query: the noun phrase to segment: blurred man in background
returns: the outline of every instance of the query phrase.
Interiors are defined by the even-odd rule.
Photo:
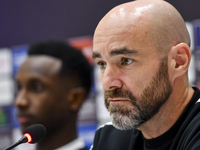
[[[29,126],[33,124],[43,124],[47,130],[47,135],[42,141],[36,144],[36,150],[86,150],[84,143],[81,138],[78,138],[77,129],[77,117],[80,108],[90,91],[92,80],[92,69],[89,63],[80,51],[70,46],[66,43],[61,41],[49,40],[51,41],[39,42],[31,45],[28,52],[28,57],[20,68],[16,78],[18,89],[15,105],[17,108],[17,117],[22,133]]]

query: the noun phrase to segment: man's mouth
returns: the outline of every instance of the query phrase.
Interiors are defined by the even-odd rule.
[[[23,115],[25,114],[21,115],[23,114],[19,115],[21,114],[17,115],[18,123],[19,121],[20,125],[24,125],[31,124],[33,121],[33,116],[29,115]]]
[[[119,102],[130,102],[130,100],[123,98],[108,98],[108,100],[110,103]]]

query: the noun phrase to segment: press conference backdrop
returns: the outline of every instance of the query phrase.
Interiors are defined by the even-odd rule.
[[[30,44],[23,44],[21,45],[14,45],[10,47],[4,47],[0,48],[0,150],[17,141],[21,137],[21,133],[19,129],[19,125],[15,117],[16,113],[16,109],[13,105],[16,93],[16,89],[14,80],[17,72],[20,66],[27,57],[27,50]],[[92,36],[84,36],[82,37],[78,37],[66,39],[69,43],[81,50],[91,64],[94,65],[94,80],[92,88],[90,95],[86,101],[81,109],[79,116],[78,128],[77,129],[79,134],[84,140],[88,148],[92,144],[95,132],[98,126],[108,121],[109,121],[109,112],[105,109],[103,96],[102,89],[100,81],[99,73],[99,69],[94,63],[92,59]],[[189,81],[191,85],[195,85],[200,87],[200,20],[195,20],[191,22],[186,22],[187,27],[189,31],[191,39],[191,44],[192,58],[188,73],[189,73]],[[16,148],[16,150],[24,149],[31,150],[34,148],[34,145],[30,144],[23,144]]]
[[[50,0],[46,1],[40,0],[35,0],[31,1],[23,0],[17,1],[1,0],[0,3],[0,47],[10,46],[22,44],[27,43],[40,39],[45,39],[50,37],[55,38],[63,39],[85,35],[93,35],[94,30],[96,26],[102,17],[112,8],[122,3],[128,2],[133,0],[67,0]],[[200,18],[200,10],[199,8],[200,4],[200,0],[165,0],[172,4],[180,12],[183,17],[184,21],[190,21]]]

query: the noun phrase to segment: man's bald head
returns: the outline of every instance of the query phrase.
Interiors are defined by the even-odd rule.
[[[190,41],[189,34],[185,25],[185,23],[178,11],[174,7],[168,3],[162,0],[138,0],[122,4],[116,7],[109,11],[99,23],[95,31],[94,38],[98,34],[105,29],[111,33],[116,30],[120,30],[129,34],[133,34],[137,33],[139,35],[133,35],[137,38],[141,38],[141,41],[145,39],[156,46],[157,49],[162,52],[167,52],[173,46],[179,43],[185,43],[190,45]]]

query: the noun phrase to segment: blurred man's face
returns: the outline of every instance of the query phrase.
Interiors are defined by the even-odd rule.
[[[17,109],[17,117],[21,127],[23,133],[28,126],[33,124],[38,123],[42,124],[49,130],[53,132],[56,128],[61,126],[65,124],[68,120],[69,114],[68,106],[66,98],[66,94],[68,89],[64,88],[62,81],[60,78],[59,73],[61,66],[61,61],[57,59],[51,57],[45,56],[31,56],[24,62],[19,71],[16,78],[17,82],[18,89],[17,96],[15,102]]]

